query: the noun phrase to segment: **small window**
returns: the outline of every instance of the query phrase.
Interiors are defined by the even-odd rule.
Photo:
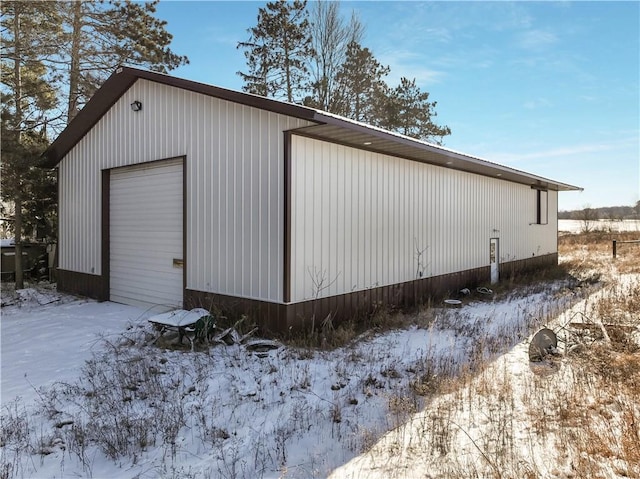
[[[536,199],[536,224],[548,224],[548,191],[544,190],[535,189]]]

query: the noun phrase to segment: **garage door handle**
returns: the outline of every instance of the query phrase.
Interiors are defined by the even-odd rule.
[[[182,268],[184,265],[184,261],[183,259],[173,258],[173,267],[180,268]]]

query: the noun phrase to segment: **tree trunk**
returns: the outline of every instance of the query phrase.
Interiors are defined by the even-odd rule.
[[[82,2],[77,1],[73,3],[73,18],[72,31],[71,54],[71,60],[69,78],[69,86],[67,120],[67,124],[74,118],[78,111],[78,104],[80,77],[80,51],[81,31],[82,25],[81,21],[82,11]]]
[[[24,288],[22,256],[22,194],[19,188],[15,198],[15,221],[14,225],[15,231],[15,236],[14,240],[15,246],[15,288],[16,290]]]
[[[21,12],[16,2],[14,17],[14,51],[15,55],[14,60],[14,72],[15,80],[14,85],[17,140],[19,145],[21,141],[21,135],[23,115],[22,108],[22,93],[21,70],[20,57],[22,53],[20,33],[21,32],[20,21]],[[16,179],[17,191],[15,201],[15,219],[14,226],[15,260],[14,264],[15,272],[15,289],[21,289],[24,287],[22,265],[22,205],[21,176],[19,173]]]

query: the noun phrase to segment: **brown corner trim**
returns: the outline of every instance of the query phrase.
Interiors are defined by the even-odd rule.
[[[102,189],[101,196],[101,236],[101,272],[103,290],[100,297],[107,301],[110,297],[110,170],[106,169],[101,171],[101,185]]]
[[[188,211],[187,192],[188,183],[187,180],[187,158],[186,155],[182,157],[182,179],[183,183],[182,188],[182,199],[183,203],[182,220],[182,241],[183,277],[183,286],[182,301],[184,307],[185,297],[186,299],[187,277],[188,262],[187,259],[187,215]]]

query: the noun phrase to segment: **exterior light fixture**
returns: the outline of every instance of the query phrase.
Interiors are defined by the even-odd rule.
[[[130,104],[131,109],[135,112],[141,111],[142,109],[142,104],[140,101],[136,100]]]
[[[373,144],[371,143],[373,142],[368,141],[366,141],[362,144],[366,146]]]

